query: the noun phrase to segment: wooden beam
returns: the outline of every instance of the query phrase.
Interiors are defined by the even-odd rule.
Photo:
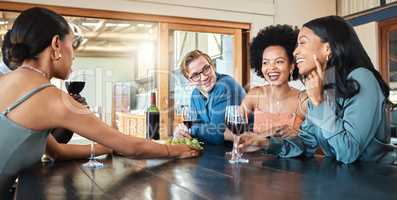
[[[158,106],[160,111],[160,139],[167,139],[171,133],[172,129],[171,123],[170,116],[174,112],[170,112],[170,97],[169,90],[170,92],[169,83],[170,75],[169,56],[170,58],[169,51],[169,29],[167,23],[160,23],[159,26],[159,64],[156,71],[157,73],[157,81],[158,91],[157,91],[159,102]]]
[[[232,66],[230,67],[234,67],[234,76],[235,80],[241,84],[243,84],[243,70],[242,51],[242,30],[240,29],[236,29],[234,33],[234,65],[236,66]]]
[[[5,1],[0,3],[0,10],[7,11],[22,11],[32,7],[44,7],[52,10],[58,13],[63,15],[85,17],[113,19],[131,20],[140,21],[170,23],[191,24],[205,26],[211,25],[217,27],[235,28],[242,29],[250,29],[250,23],[233,22],[218,20],[212,20],[191,18],[156,15],[142,14],[130,12],[114,11],[82,8],[78,8],[46,5],[40,4],[25,3],[9,2]]]

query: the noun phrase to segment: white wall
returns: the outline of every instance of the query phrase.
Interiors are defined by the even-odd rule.
[[[375,68],[379,69],[379,57],[378,53],[379,47],[378,37],[379,39],[378,32],[378,26],[377,22],[371,22],[369,23],[354,27],[355,30],[358,36],[369,56],[371,60],[375,67]]]
[[[336,15],[336,0],[275,0],[275,24],[287,24],[294,25],[300,27],[306,22],[314,18],[330,15]]]

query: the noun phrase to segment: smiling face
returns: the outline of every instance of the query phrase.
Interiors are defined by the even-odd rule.
[[[299,70],[299,74],[306,75],[316,68],[316,66],[314,62],[313,55],[316,55],[319,62],[323,67],[327,59],[330,54],[329,44],[322,42],[320,37],[319,37],[310,29],[306,27],[303,27],[300,32],[298,37],[297,46],[294,52],[294,56],[296,61],[296,65]]]
[[[269,46],[263,51],[262,62],[262,68],[261,70],[264,77],[270,84],[271,85],[277,85],[288,84],[288,79],[293,69],[293,66],[289,60],[288,56],[285,49],[283,47],[279,46]]]
[[[187,68],[188,70],[187,74],[192,85],[199,87],[205,91],[206,93],[210,92],[215,85],[216,81],[216,75],[214,67],[202,56],[200,56],[189,64]]]

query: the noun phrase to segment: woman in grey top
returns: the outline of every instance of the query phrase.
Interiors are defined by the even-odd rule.
[[[303,25],[298,37],[297,47],[294,54],[299,72],[303,79],[309,99],[307,117],[301,126],[298,136],[287,138],[279,138],[275,137],[261,138],[257,136],[247,135],[242,138],[240,147],[244,150],[263,148],[282,157],[293,157],[303,155],[312,156],[320,146],[325,156],[333,157],[338,161],[345,163],[351,163],[358,160],[363,161],[391,163],[393,159],[393,148],[389,145],[390,139],[390,134],[387,129],[385,108],[388,102],[389,88],[382,79],[379,73],[374,67],[352,27],[339,16],[329,16],[312,20]]]
[[[140,157],[174,157],[181,158],[197,156],[199,152],[186,145],[174,145],[170,146],[134,137],[124,135],[105,124],[92,113],[66,93],[50,84],[50,78],[66,79],[70,72],[76,46],[73,33],[65,19],[61,16],[49,10],[37,7],[23,11],[16,19],[11,30],[8,31],[9,36],[7,41],[10,45],[3,54],[9,62],[9,68],[15,70],[0,77],[0,94],[8,94],[0,96],[0,194],[4,195],[6,190],[20,171],[38,161],[43,153],[47,141],[48,131],[54,128],[64,128],[80,134],[84,137],[95,141],[124,155]],[[86,157],[89,153],[89,149],[85,146],[73,145],[66,147],[57,143],[52,137],[49,137],[47,150],[50,155],[56,155],[68,158]]]

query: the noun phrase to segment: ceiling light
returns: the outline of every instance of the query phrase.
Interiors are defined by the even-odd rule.
[[[121,23],[106,23],[105,26],[108,27],[129,27],[130,25],[131,24]]]
[[[96,26],[100,23],[98,22],[83,22],[82,25],[85,26]]]

